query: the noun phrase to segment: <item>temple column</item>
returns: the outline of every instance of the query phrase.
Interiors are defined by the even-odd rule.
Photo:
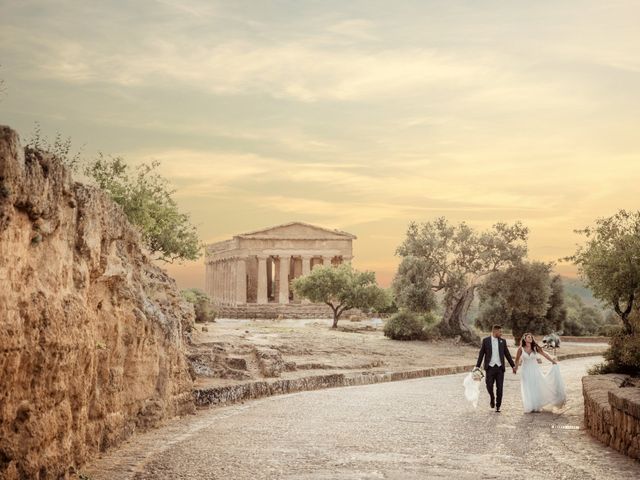
[[[218,278],[217,263],[218,262],[214,261],[212,263],[213,276],[212,289],[212,297],[215,302],[217,299],[217,282]]]
[[[225,266],[224,261],[221,260],[219,263],[220,276],[219,289],[219,299],[221,303],[224,303],[225,296],[224,293],[225,271]]]
[[[331,261],[332,263],[333,256],[323,256],[323,266],[330,266],[332,265]]]
[[[303,255],[302,258],[302,276],[304,276],[308,275],[311,271],[311,263],[312,257],[307,255]],[[311,303],[309,299],[303,298],[301,302],[306,304]]]
[[[302,256],[302,276],[305,276],[309,274],[311,270],[311,261],[312,257],[307,255],[303,255],[305,256]]]
[[[226,259],[227,279],[226,285],[227,299],[227,304],[233,304],[232,285],[234,284],[233,271],[233,265],[231,259]]]
[[[217,259],[215,265],[216,275],[215,282],[214,291],[216,299],[216,302],[220,302],[220,281],[222,277],[222,273],[220,270],[220,263]]]
[[[221,303],[224,303],[226,298],[225,290],[226,272],[226,265],[224,261],[221,261],[220,264],[221,275],[220,288],[220,297]]]
[[[228,290],[229,276],[228,263],[227,259],[222,262],[223,275],[222,296],[223,303],[228,303],[229,299]]]
[[[289,276],[290,264],[291,256],[280,256],[279,268],[280,272],[279,293],[279,304],[289,304]]]
[[[232,258],[230,261],[230,280],[229,284],[230,302],[233,306],[236,302],[237,278],[237,267],[238,263],[236,258]]]
[[[209,286],[210,270],[210,266],[208,262],[205,262],[205,281],[204,290],[205,294],[209,295]]]
[[[257,298],[257,304],[264,304],[268,303],[267,288],[267,257],[259,255],[258,259]]]
[[[236,262],[236,293],[235,298],[236,304],[247,304],[247,276],[246,259],[243,257],[239,257]]]
[[[216,265],[216,298],[218,302],[221,302],[221,291],[222,277],[221,262],[217,260]]]
[[[211,264],[211,270],[210,291],[210,295],[213,301],[214,299],[215,301],[215,289],[216,269],[215,270],[216,265],[213,261]]]

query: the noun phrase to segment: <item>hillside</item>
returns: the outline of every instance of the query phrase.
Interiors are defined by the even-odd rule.
[[[565,291],[568,294],[574,294],[578,296],[587,306],[591,306],[603,309],[600,301],[595,298],[594,297],[590,289],[587,288],[582,281],[578,278],[572,278],[563,276],[562,279]]]

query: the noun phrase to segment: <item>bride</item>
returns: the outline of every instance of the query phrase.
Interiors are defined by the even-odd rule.
[[[561,407],[566,401],[565,387],[557,362],[546,353],[536,342],[531,333],[525,333],[522,338],[517,352],[515,373],[522,363],[521,389],[522,399],[525,413],[537,412],[547,405]],[[554,364],[547,374],[543,374],[538,362],[538,353]]]

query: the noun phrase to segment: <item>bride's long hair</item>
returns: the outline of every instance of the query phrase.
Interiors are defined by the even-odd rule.
[[[528,332],[527,332],[522,335],[520,345],[523,349],[526,347],[526,343],[525,339],[527,335],[530,335],[532,339],[531,345],[532,347],[532,351],[536,352],[536,353],[540,351],[541,349],[540,347],[535,340],[535,338],[532,333]]]

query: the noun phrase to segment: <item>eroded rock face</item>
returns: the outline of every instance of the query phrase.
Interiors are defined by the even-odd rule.
[[[0,127],[0,479],[64,478],[92,454],[118,443],[136,430],[147,428],[170,416],[193,411],[192,380],[184,353],[184,343],[193,323],[193,308],[182,300],[173,280],[150,262],[141,250],[138,233],[130,226],[120,208],[97,189],[73,182],[68,171],[53,157],[21,148],[17,134],[7,127]]]

